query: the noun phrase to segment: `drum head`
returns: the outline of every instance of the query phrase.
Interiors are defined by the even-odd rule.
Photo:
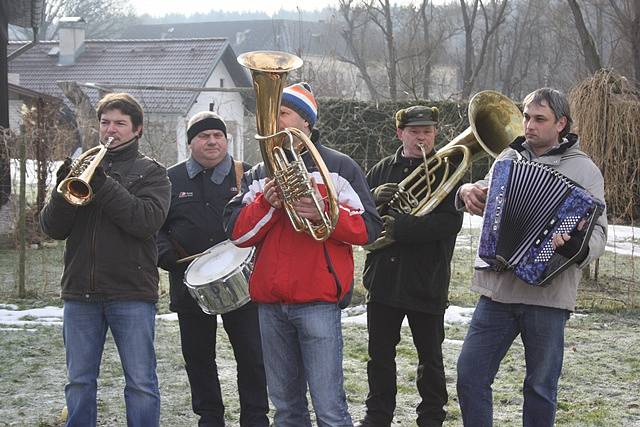
[[[240,248],[234,245],[229,241],[224,241],[211,248],[209,253],[194,260],[189,266],[185,274],[185,280],[189,286],[203,286],[215,280],[219,280],[223,281],[245,263],[248,261],[252,254],[253,248]]]

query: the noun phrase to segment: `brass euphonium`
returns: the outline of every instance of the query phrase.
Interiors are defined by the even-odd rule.
[[[498,92],[488,90],[477,93],[470,101],[468,108],[468,118],[470,125],[467,129],[427,159],[424,147],[420,146],[424,162],[398,184],[399,189],[389,202],[376,207],[381,215],[390,209],[400,213],[406,213],[416,216],[426,215],[441,203],[455,187],[470,166],[472,162],[487,155],[495,158],[502,151],[518,136],[523,135],[522,113],[512,100]],[[386,247],[395,241],[383,230],[380,237],[372,243],[364,247],[371,252]],[[442,179],[437,183],[435,173],[440,167],[444,168]],[[454,171],[451,164],[458,164]]]
[[[242,54],[238,58],[239,63],[250,70],[256,95],[256,111],[257,133],[256,138],[259,142],[261,153],[268,176],[276,181],[282,195],[284,207],[294,229],[299,232],[304,231],[317,241],[325,241],[335,229],[339,213],[336,191],[329,172],[316,147],[302,131],[291,127],[278,132],[278,119],[282,94],[288,73],[302,66],[302,59],[289,53],[273,51],[256,51]],[[319,200],[311,183],[309,175],[301,155],[308,152],[318,169],[326,190],[327,210],[323,199]],[[294,202],[304,197],[308,197],[312,199],[321,219],[320,223],[314,223],[298,214],[293,207]],[[290,152],[291,160],[287,157],[286,151]]]
[[[88,204],[93,197],[93,191],[90,185],[90,182],[96,169],[101,162],[114,138],[110,136],[106,143],[92,148],[86,151],[79,156],[72,162],[69,174],[57,187],[57,192],[61,194],[70,204],[77,206],[82,206]]]

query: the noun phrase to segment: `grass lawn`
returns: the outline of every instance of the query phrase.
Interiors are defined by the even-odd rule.
[[[567,325],[564,368],[560,383],[557,426],[640,426],[640,316],[638,290],[640,264],[629,257],[608,253],[601,259],[597,280],[593,271],[583,282],[579,297],[579,316],[573,316]],[[65,363],[60,326],[40,326],[11,330],[0,325],[0,426],[57,426],[60,411],[64,405]],[[27,258],[27,300],[15,299],[16,252],[8,250],[0,251],[0,303],[15,303],[21,308],[60,305],[58,280],[62,267],[62,245],[29,250]],[[194,426],[197,421],[191,410],[189,389],[180,351],[177,321],[157,321],[158,376],[160,380],[162,400],[161,425],[166,426]],[[523,348],[517,339],[503,362],[494,386],[494,414],[496,426],[521,426],[521,389],[524,375]],[[362,418],[367,391],[366,370],[367,335],[365,326],[346,324],[344,328],[345,346],[344,356],[345,383],[353,420]],[[125,425],[122,374],[113,340],[108,336],[99,383],[99,426]],[[397,352],[398,393],[395,423],[400,426],[415,425],[415,407],[418,401],[415,385],[416,356],[409,331],[405,329]],[[477,298],[468,288],[477,230],[463,230],[454,258],[450,298],[452,305],[473,306]],[[443,347],[449,395],[447,426],[462,426],[455,388],[455,364],[467,326],[451,325],[446,330],[447,340]],[[232,351],[223,329],[219,328],[218,365],[226,399],[228,425],[238,425],[239,408],[235,386],[235,364]],[[160,312],[167,313],[168,301],[166,276],[162,274]],[[360,282],[364,252],[356,250],[356,283]],[[354,294],[353,305],[362,304],[365,292],[359,284]]]

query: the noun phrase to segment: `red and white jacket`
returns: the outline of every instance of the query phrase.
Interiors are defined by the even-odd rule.
[[[276,209],[269,204],[262,192],[265,184],[266,170],[262,162],[244,174],[242,192],[226,205],[224,216],[227,234],[234,244],[241,247],[256,246],[256,256],[249,286],[252,300],[261,303],[281,303],[338,302],[349,292],[353,283],[354,271],[352,245],[364,245],[375,240],[382,229],[382,221],[377,212],[362,170],[350,157],[317,143],[319,133],[314,129],[312,138],[329,171],[337,193],[340,214],[335,230],[325,242],[317,242],[305,233],[294,230],[284,209]],[[326,191],[316,166],[306,153],[303,158],[310,174],[318,184],[321,194],[325,197]]]

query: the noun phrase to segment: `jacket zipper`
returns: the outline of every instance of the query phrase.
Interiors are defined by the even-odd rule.
[[[90,292],[95,292],[96,288],[95,279],[95,252],[96,232],[100,214],[99,215],[99,211],[96,211],[96,217],[95,221],[93,225],[91,236],[91,249],[90,258],[91,262],[90,275],[90,289],[89,287]],[[86,296],[89,297],[89,295]]]

